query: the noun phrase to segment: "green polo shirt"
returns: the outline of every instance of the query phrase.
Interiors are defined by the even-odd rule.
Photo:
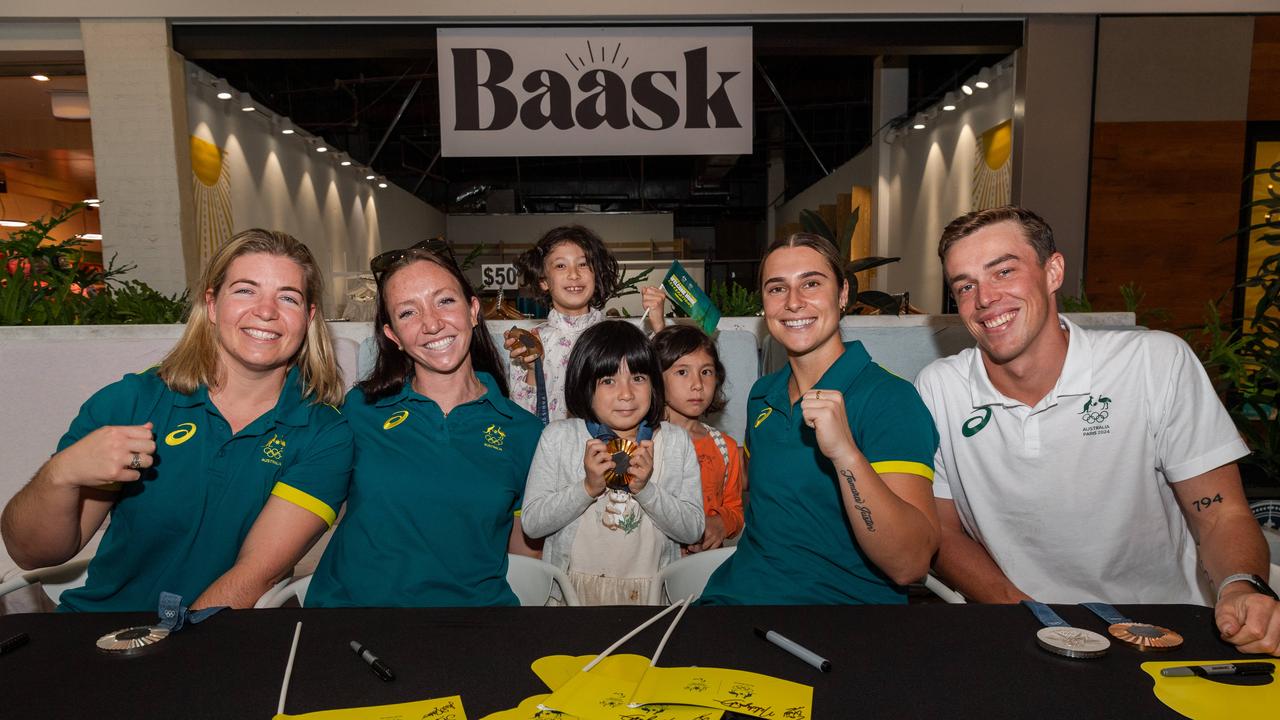
[[[269,496],[274,495],[307,509],[331,524],[346,495],[353,453],[352,433],[338,409],[303,399],[298,369],[289,371],[276,406],[234,435],[202,385],[189,395],[170,390],[152,369],[125,378],[97,392],[85,404],[58,445],[59,452],[101,426],[153,424],[157,448],[154,465],[139,481],[121,484],[104,537],[89,567],[86,585],[62,594],[60,610],[114,612],[155,610],[161,591],[177,593],[190,603],[235,563],[240,547]]]
[[[788,385],[792,372],[788,366],[755,382],[749,397],[746,442],[749,453],[750,502],[745,514],[745,530],[734,554],[711,576],[700,601],[709,604],[789,605],[814,604],[887,604],[907,602],[905,592],[876,568],[857,543],[842,502],[834,465],[820,453],[814,431],[803,422],[800,404],[789,402]],[[842,391],[853,439],[878,473],[913,473],[932,479],[932,463],[939,438],[930,415],[913,386],[873,363],[860,342],[845,343],[845,351],[813,387]]]
[[[397,607],[519,605],[506,580],[508,543],[516,510],[521,506],[527,474],[542,428],[538,419],[503,396],[491,375],[475,373],[488,390],[482,397],[456,407],[446,416],[434,401],[414,391],[407,380],[400,392],[369,404],[358,387],[350,392],[344,409],[356,439],[356,459],[349,505],[314,574],[306,599],[307,607]]]

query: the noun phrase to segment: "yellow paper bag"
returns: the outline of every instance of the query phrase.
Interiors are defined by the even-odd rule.
[[[1240,658],[1228,660],[1199,660],[1168,662],[1144,662],[1140,668],[1154,679],[1154,693],[1159,700],[1173,710],[1194,720],[1238,720],[1242,718],[1254,718],[1275,717],[1280,711],[1280,682],[1275,680],[1265,685],[1248,686],[1227,684],[1196,676],[1182,677],[1165,677],[1159,673],[1163,668],[1190,665],[1206,665],[1241,662]],[[1275,666],[1280,665],[1276,660],[1261,660]]]
[[[273,720],[288,720],[292,719],[307,720],[467,720],[460,696],[456,696],[395,704],[319,711],[298,715],[276,714]]]

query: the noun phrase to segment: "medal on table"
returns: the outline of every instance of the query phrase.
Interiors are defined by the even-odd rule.
[[[1028,608],[1045,627],[1037,631],[1036,636],[1038,645],[1048,652],[1074,659],[1085,659],[1098,658],[1105,655],[1111,644],[1105,636],[1090,630],[1072,627],[1047,605],[1039,602],[1023,600],[1022,604]]]
[[[162,592],[159,599],[159,623],[125,628],[107,633],[96,641],[97,649],[109,655],[130,656],[142,653],[154,647],[182,628],[185,623],[196,624],[225,608],[225,606],[212,607],[193,612],[181,605],[182,597],[172,593]]]
[[[1182,645],[1184,641],[1180,634],[1160,626],[1133,621],[1119,613],[1114,607],[1106,603],[1092,602],[1081,604],[1109,624],[1108,633],[1115,638],[1142,651],[1158,651],[1174,649]]]

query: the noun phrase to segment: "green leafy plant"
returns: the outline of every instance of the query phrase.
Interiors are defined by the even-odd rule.
[[[901,257],[882,257],[872,256],[846,262],[845,272],[850,284],[848,314],[905,314],[912,310],[909,300],[909,293],[891,294],[874,290],[860,291],[856,273],[900,261]],[[860,218],[860,209],[855,207],[840,237],[836,238],[834,233],[819,214],[811,210],[801,210],[800,221],[805,231],[826,238],[834,244],[842,258],[849,257],[852,237]]]
[[[630,274],[624,269],[620,278],[617,286],[612,294],[607,299],[618,298],[640,293],[639,286],[646,281],[655,268],[650,267],[638,272],[634,274]]]
[[[725,282],[713,281],[708,287],[708,295],[713,303],[720,311],[723,317],[737,317],[754,316],[762,313],[762,303],[760,291],[751,291],[734,281]]]
[[[1258,242],[1267,244],[1276,251],[1263,258],[1256,273],[1246,278],[1241,286],[1261,290],[1256,306],[1245,309],[1242,327],[1228,327],[1223,322],[1216,303],[1210,303],[1207,309],[1205,326],[1201,331],[1201,359],[1223,398],[1228,411],[1253,453],[1241,462],[1255,467],[1274,484],[1280,484],[1280,419],[1277,415],[1280,389],[1280,195],[1269,188],[1267,197],[1245,205],[1247,213],[1260,206],[1266,211],[1264,222],[1257,224],[1249,224],[1223,239],[1234,239],[1261,230]],[[1271,180],[1280,182],[1280,162],[1245,175],[1246,184],[1259,175],[1268,175]]]
[[[82,204],[74,204],[48,218],[38,218],[0,242],[0,325],[108,324],[178,322],[187,306],[186,296],[166,296],[137,280],[121,281],[121,276],[135,269],[134,265],[117,266],[113,255],[105,268],[85,262],[82,240],[77,238],[59,242],[49,242],[52,231],[82,210]]]
[[[1070,313],[1086,313],[1093,312],[1092,304],[1086,293],[1082,290],[1079,296],[1060,295],[1060,299],[1063,312]]]

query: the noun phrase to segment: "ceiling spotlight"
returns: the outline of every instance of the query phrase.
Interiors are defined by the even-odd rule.
[[[30,78],[39,82],[46,82],[50,81],[49,76],[42,74],[33,74]]]
[[[348,167],[352,165],[353,161],[349,158],[345,158],[340,161],[340,165],[344,167]]]
[[[213,82],[213,87],[216,92],[216,97],[220,100],[226,101],[232,99],[234,95],[233,90],[227,81],[224,79],[219,78]]]
[[[11,228],[20,228],[27,227],[28,223],[24,221],[4,219],[0,219],[0,227]]]
[[[958,100],[955,92],[946,92],[941,109],[946,112],[950,112],[956,110]]]
[[[992,77],[992,71],[988,68],[983,68],[978,74],[974,83],[975,87],[979,89],[985,89],[989,88]]]
[[[76,237],[83,240],[94,241],[101,241],[103,238],[102,234],[98,233],[80,233]]]
[[[974,90],[971,83],[966,83],[961,86],[961,90],[965,95],[970,96],[974,94]]]
[[[926,128],[926,121],[925,116],[921,113],[917,113],[912,123],[912,128],[915,130],[921,130]]]
[[[282,117],[277,119],[277,126],[280,133],[284,135],[290,135],[295,134],[296,128],[290,119],[286,117]]]
[[[101,200],[97,198],[87,198],[82,201],[82,203],[91,208],[98,208],[101,204]]]
[[[388,187],[387,179],[383,176],[377,176],[377,187],[384,189]]]
[[[372,171],[370,171],[366,174],[365,179],[371,181],[376,180],[377,178],[376,174],[372,173]]]
[[[332,157],[340,166],[347,167],[352,165],[352,162],[349,156],[344,152],[335,152]]]
[[[241,112],[252,112],[257,109],[256,104],[250,94],[246,92],[241,94],[240,105]]]

